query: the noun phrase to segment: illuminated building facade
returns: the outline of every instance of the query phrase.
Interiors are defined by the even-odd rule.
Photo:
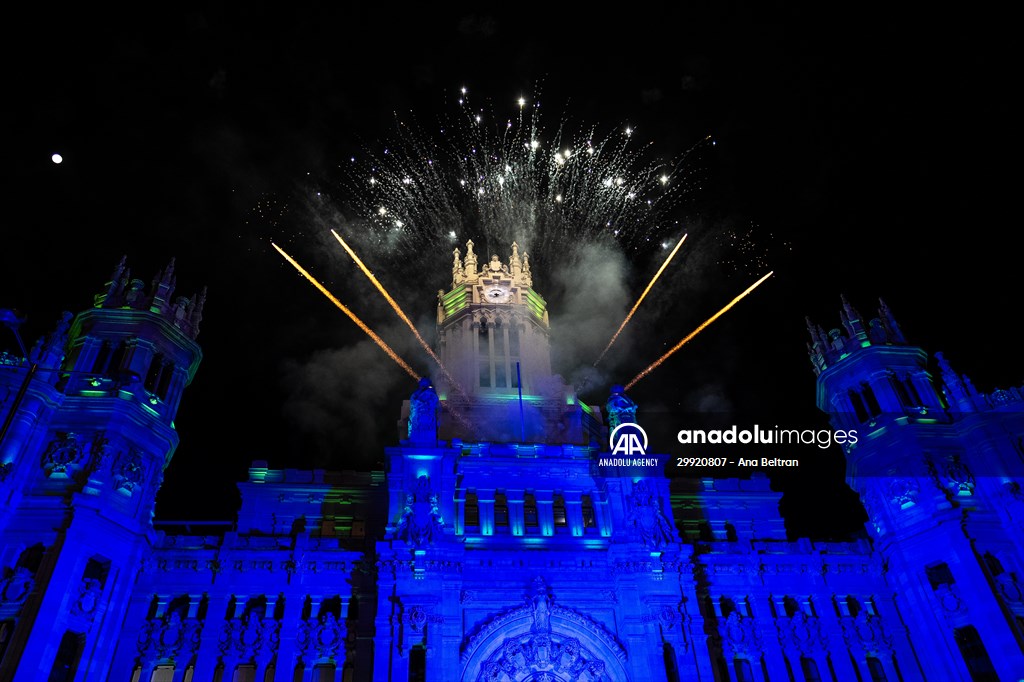
[[[400,411],[398,445],[386,448],[386,470],[369,472],[275,469],[253,462],[235,523],[152,527],[153,499],[178,441],[172,419],[202,356],[196,340],[204,297],[174,299],[173,266],[158,275],[148,293],[120,264],[93,308],[65,320],[24,359],[5,355],[0,373],[0,497],[0,680],[186,682],[354,680],[502,682],[880,680],[1016,680],[1024,677],[1024,553],[1020,390],[979,393],[940,357],[934,378],[925,352],[907,343],[886,307],[868,324],[844,301],[841,330],[827,333],[812,324],[811,360],[818,377],[818,403],[837,429],[856,429],[862,438],[846,448],[848,480],[868,509],[870,540],[844,543],[788,541],[768,479],[666,479],[659,468],[619,475],[597,464],[608,453],[608,425],[631,421],[636,406],[618,392],[603,409],[584,404],[551,369],[546,302],[533,288],[528,256],[513,245],[508,263],[494,255],[480,267],[471,243],[453,255],[451,288],[439,292],[437,351],[449,373],[421,383]]]

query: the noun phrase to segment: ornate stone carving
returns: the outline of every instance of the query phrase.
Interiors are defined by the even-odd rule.
[[[251,660],[257,657],[268,657],[278,649],[280,622],[271,618],[265,618],[253,613],[248,613],[244,618],[231,620],[225,623],[224,631],[219,644],[222,654],[231,657],[237,657],[242,660]]]
[[[973,476],[957,455],[953,455],[939,466],[937,478],[938,483],[953,497],[973,496],[975,487],[975,481]]]
[[[57,365],[63,357],[68,338],[68,334],[73,317],[72,313],[64,311],[54,331],[45,337],[40,337],[30,353],[30,359],[34,362],[45,367],[52,367]]]
[[[849,616],[842,617],[840,620],[843,631],[843,635],[847,645],[854,654],[859,656],[876,655],[888,656],[892,654],[892,639],[884,630],[878,616],[868,615],[865,611],[861,611],[856,618]]]
[[[137,644],[140,656],[145,663],[160,660],[187,661],[193,657],[198,649],[202,627],[202,623],[192,618],[182,619],[179,613],[175,612],[163,619],[147,621],[141,629]]]
[[[1019,617],[1024,616],[1024,590],[1016,578],[1015,574],[1009,573],[1003,573],[995,577],[995,580],[999,595],[1014,614]]]
[[[534,593],[532,601],[533,625],[531,629],[537,632],[550,632],[550,609],[552,601],[547,586],[542,577],[537,577],[534,582]]]
[[[102,585],[99,580],[87,578],[84,578],[79,588],[78,594],[70,610],[71,615],[84,618],[87,620],[92,621],[97,609],[102,590]]]
[[[403,540],[408,544],[418,547],[428,544],[433,544],[441,535],[443,531],[443,523],[438,507],[438,496],[431,490],[428,476],[420,476],[412,492],[408,493],[406,497],[406,505],[400,521],[395,530],[394,537]]]
[[[592,682],[607,680],[605,662],[584,647],[578,639],[571,637],[554,636],[542,633],[528,633],[523,635],[506,638],[489,660],[482,665],[478,682],[502,682],[525,679],[549,682],[558,682],[562,680],[585,680]]]
[[[34,586],[34,574],[22,565],[9,570],[4,578],[0,582],[0,604],[18,604],[24,601]]]
[[[82,453],[82,447],[75,432],[58,432],[55,439],[49,443],[42,456],[41,464],[47,477],[67,477],[67,469],[80,460]]]
[[[919,497],[919,485],[915,480],[905,477],[894,477],[889,481],[887,491],[888,500],[894,507],[905,510],[916,505]],[[895,471],[892,475],[896,476]]]
[[[721,629],[723,649],[728,660],[738,656],[758,660],[763,649],[763,641],[759,630],[751,617],[741,616],[735,610],[727,618]]]
[[[627,498],[629,509],[627,516],[627,522],[633,532],[639,536],[645,547],[657,548],[674,541],[674,530],[661,509],[661,500],[655,496],[648,483],[641,479],[633,485],[633,490]]]
[[[404,622],[410,626],[414,632],[422,632],[428,623],[443,623],[445,619],[441,615],[430,613],[422,606],[417,605],[411,607],[405,614]]]
[[[424,377],[419,380],[419,386],[410,398],[410,412],[407,429],[408,438],[414,442],[431,444],[436,443],[440,411],[440,401],[434,388],[429,378]]]
[[[142,458],[138,451],[133,448],[120,456],[114,468],[114,490],[125,490],[130,496],[144,481],[145,475]]]
[[[101,430],[93,433],[92,437],[89,443],[89,455],[88,476],[95,481],[97,477],[102,476],[106,469],[109,465],[112,458],[112,449],[110,446],[110,441],[105,431]]]
[[[667,630],[673,629],[680,621],[680,613],[678,609],[668,604],[653,604],[649,606],[649,612],[643,616],[642,621],[646,623],[657,623],[662,627]]]
[[[804,656],[813,656],[826,651],[828,645],[827,638],[819,620],[811,617],[804,613],[799,613],[791,617],[778,618],[776,622],[780,644],[784,651],[795,651]]]
[[[552,605],[550,609],[550,623],[560,621],[562,628],[585,635],[590,641],[597,642],[612,652],[618,661],[626,662],[626,651],[612,633],[600,623],[585,615],[567,607]],[[483,624],[467,638],[462,648],[462,660],[466,663],[479,645],[506,627],[512,627],[519,621],[534,621],[534,605],[530,603],[498,614]],[[539,636],[558,639],[558,634],[536,633],[531,629],[530,633],[525,633],[523,637]]]
[[[611,393],[606,404],[606,412],[608,415],[608,422],[609,429],[613,429],[623,423],[636,423],[636,413],[638,408],[637,404],[625,394],[625,388],[618,384],[611,387]]]
[[[485,268],[491,273],[494,274],[500,273],[505,274],[509,274],[509,269],[507,265],[503,264],[497,254],[493,254],[490,261]]]
[[[300,657],[305,661],[309,662],[321,659],[336,659],[344,654],[347,631],[346,624],[342,621],[338,621],[332,613],[328,612],[321,619],[313,618],[300,622],[296,638],[296,642]]]
[[[942,615],[948,619],[953,619],[966,614],[968,610],[967,604],[961,596],[959,590],[955,584],[944,583],[935,588],[934,594],[942,609]]]

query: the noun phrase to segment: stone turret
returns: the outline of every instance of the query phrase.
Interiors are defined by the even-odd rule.
[[[0,419],[10,419],[0,450],[0,575],[22,570],[24,585],[32,584],[14,610],[6,610],[4,653],[0,679],[22,682],[57,678],[59,671],[79,666],[76,679],[105,680],[116,639],[110,635],[121,627],[141,561],[155,539],[152,525],[156,496],[179,439],[174,423],[181,395],[194,376],[203,354],[195,341],[205,296],[169,303],[175,287],[174,261],[156,275],[147,293],[141,280],[133,279],[122,258],[92,307],[74,316],[65,312],[54,332],[41,339],[28,355],[34,373],[26,381],[23,369],[0,373],[0,396],[21,385],[20,399],[2,404]]]
[[[547,303],[534,288],[528,254],[520,252],[518,242],[512,242],[507,260],[495,253],[478,269],[473,241],[466,242],[464,259],[459,248],[453,250],[451,290],[438,292],[438,353],[450,377],[437,377],[436,387],[446,409],[442,417],[441,438],[447,438],[543,441],[555,438],[581,444],[603,439],[596,434],[600,423],[599,410],[581,407],[573,388],[552,371]],[[400,425],[400,438],[407,438],[407,427]]]

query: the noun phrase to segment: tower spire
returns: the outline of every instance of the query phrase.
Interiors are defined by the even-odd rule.
[[[111,275],[110,279],[105,285],[105,292],[94,297],[94,303],[95,307],[115,307],[118,303],[125,281],[122,277],[126,270],[126,255],[123,255],[115,267]]]
[[[901,344],[906,344],[907,342],[897,322],[890,309],[883,299],[879,298],[879,314],[883,327],[890,342]]]

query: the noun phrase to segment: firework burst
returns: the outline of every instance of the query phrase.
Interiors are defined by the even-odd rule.
[[[399,120],[393,140],[352,159],[342,181],[346,207],[361,220],[358,224],[371,233],[357,235],[388,256],[405,259],[421,256],[424,250],[473,238],[490,252],[503,252],[515,240],[541,270],[572,259],[580,245],[597,241],[615,243],[626,252],[655,246],[665,234],[679,230],[666,213],[693,187],[695,170],[686,160],[706,139],[672,161],[650,161],[650,144],[638,143],[635,130],[626,127],[601,135],[595,125],[570,134],[566,119],[550,130],[540,119],[539,105],[520,100],[509,117],[471,107],[464,92],[459,96],[459,113],[430,132],[413,122]]]

